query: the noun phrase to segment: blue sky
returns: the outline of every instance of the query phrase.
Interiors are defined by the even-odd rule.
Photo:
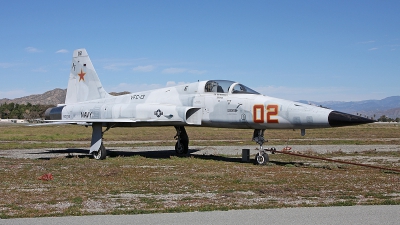
[[[400,94],[400,1],[250,1],[210,1],[206,0],[196,1],[83,1],[20,1],[2,1],[0,11],[0,98],[13,98],[42,93],[55,88],[66,88],[73,49],[86,48],[106,91],[128,91],[132,92],[209,79],[224,79],[238,81],[266,95],[292,100],[329,101],[354,101],[370,99],[379,99]]]

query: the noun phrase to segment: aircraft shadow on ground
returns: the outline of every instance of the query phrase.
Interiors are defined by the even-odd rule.
[[[72,158],[74,157],[83,158],[92,157],[89,153],[87,149],[56,149],[54,150],[47,150],[42,152],[30,153],[28,154],[35,155],[43,155],[56,154],[67,155],[64,157],[68,158]],[[54,157],[41,157],[37,159],[40,159],[45,160],[49,160]],[[78,154],[80,155],[77,155]]]
[[[128,151],[124,151],[109,149],[108,152],[108,157],[114,158],[115,157],[126,157],[141,156],[147,158],[152,158],[156,159],[169,158],[173,156],[182,157],[191,157],[198,158],[206,160],[212,160],[230,162],[241,162],[241,159],[237,158],[233,158],[215,155],[202,155],[192,154],[200,150],[194,149],[190,149],[188,154],[180,156],[176,154],[175,150],[167,150],[145,151],[134,151],[136,152]],[[31,154],[37,155],[44,154],[42,155],[57,154],[66,155],[65,158],[92,158],[92,156],[87,149],[76,149],[70,148],[68,149],[63,149],[47,150],[42,152],[34,153],[28,153]],[[48,160],[53,157],[42,157],[38,159]]]
[[[176,150],[168,150],[146,151],[130,152],[126,151],[109,151],[108,154],[109,157],[122,157],[141,156],[147,158],[152,158],[156,159],[165,158],[169,158],[173,156],[182,157],[190,157],[208,160],[222,161],[229,162],[241,162],[241,159],[235,158],[226,157],[214,155],[202,155],[192,154],[200,150],[194,149],[189,149],[189,150],[188,154],[184,155],[177,155],[175,151]]]
[[[147,158],[162,159],[169,158],[173,156],[182,157],[191,157],[206,160],[210,160],[226,162],[238,163],[242,163],[242,158],[237,158],[227,157],[219,155],[203,155],[193,154],[200,150],[194,149],[190,149],[188,154],[180,156],[178,156],[174,150],[167,150],[145,151],[134,151],[136,152],[128,151],[124,151],[109,149],[108,153],[108,157],[114,158],[115,157],[128,157],[139,156]],[[89,153],[88,149],[78,149],[70,148],[68,149],[64,149],[48,150],[43,152],[33,153],[29,153],[38,155],[41,154],[57,154],[66,155],[65,158],[94,158]],[[270,163],[281,166],[294,165],[299,163],[292,162],[288,162],[272,161],[271,159]],[[38,159],[47,160],[52,159],[50,157],[42,157]],[[254,165],[255,161],[252,157],[248,163],[253,163]]]

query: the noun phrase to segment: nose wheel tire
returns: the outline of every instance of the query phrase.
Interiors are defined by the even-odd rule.
[[[94,158],[94,159],[99,160],[103,160],[105,159],[107,155],[107,151],[103,144],[104,143],[102,143],[98,151],[92,153],[92,154]]]
[[[260,165],[264,165],[269,162],[269,157],[267,153],[257,153],[255,157],[256,164]]]

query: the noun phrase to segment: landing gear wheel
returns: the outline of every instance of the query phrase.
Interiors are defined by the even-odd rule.
[[[99,160],[103,160],[105,159],[107,155],[107,151],[103,144],[104,143],[102,143],[98,151],[92,153],[92,154],[94,158],[94,159]]]
[[[187,154],[188,152],[189,139],[184,126],[175,126],[177,133],[174,138],[177,140],[175,147],[176,154],[179,155]]]
[[[255,157],[256,163],[256,164],[260,165],[264,165],[269,162],[269,157],[267,153],[257,153]]]
[[[187,154],[188,152],[188,143],[180,142],[176,142],[175,146],[175,150],[177,155]]]

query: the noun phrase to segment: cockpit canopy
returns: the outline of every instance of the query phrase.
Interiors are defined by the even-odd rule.
[[[205,92],[227,93],[240,94],[259,94],[259,93],[244,85],[233,81],[223,80],[209,80],[205,85]]]

